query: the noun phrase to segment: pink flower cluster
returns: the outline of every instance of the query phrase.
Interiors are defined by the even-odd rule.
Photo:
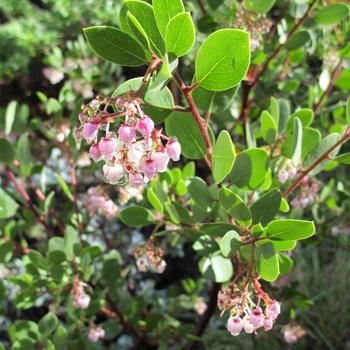
[[[278,176],[280,183],[282,183],[282,184],[286,182],[290,179],[295,179],[297,175],[298,171],[297,170],[292,164],[290,160],[286,160],[283,165],[283,167],[279,167]]]
[[[86,194],[83,199],[83,203],[87,209],[90,215],[93,216],[101,215],[105,217],[110,220],[118,214],[119,209],[109,197],[103,191],[102,187],[98,186],[99,187],[93,187],[89,188]]]
[[[229,309],[231,315],[228,320],[226,325],[227,329],[233,336],[237,336],[243,331],[248,334],[256,332],[259,328],[263,328],[266,332],[272,329],[274,322],[278,317],[280,313],[280,304],[275,300],[271,300],[267,295],[267,294],[261,291],[255,291],[258,295],[258,301],[256,305],[251,298],[247,288],[243,288],[243,291],[235,285],[230,285],[221,289],[218,294],[218,307],[224,311]],[[262,299],[265,304],[265,311],[260,305]]]
[[[166,266],[166,262],[163,258],[163,251],[160,247],[156,245],[154,238],[150,238],[147,243],[139,246],[134,249],[134,256],[136,260],[136,264],[138,271],[142,272],[146,272],[150,270],[162,274],[165,270]]]
[[[251,39],[251,50],[253,51],[259,47],[265,33],[269,32],[271,27],[272,23],[265,15],[259,14],[254,14],[243,8],[236,12],[235,27],[242,29],[249,32]]]
[[[306,335],[306,333],[305,329],[300,326],[296,324],[290,324],[286,326],[285,326],[283,330],[283,335],[284,339],[287,344],[292,344],[296,343],[299,339],[300,338]]]
[[[83,106],[79,118],[81,125],[74,134],[78,142],[83,139],[91,145],[89,153],[91,158],[97,162],[101,160],[105,162],[103,169],[105,178],[108,183],[121,185],[129,182],[133,187],[138,187],[152,179],[159,173],[166,171],[169,160],[178,161],[181,153],[181,147],[176,138],[169,138],[162,134],[162,129],[158,130],[150,116],[145,115],[141,108],[143,101],[138,97],[129,95],[124,97],[114,97],[104,98],[99,96],[88,104]],[[114,131],[110,131],[110,125],[123,116],[124,122]],[[105,134],[100,138],[99,131]],[[113,108],[113,112],[108,111]]]
[[[320,187],[319,182],[315,180],[308,176],[305,176],[302,181],[301,185],[299,188],[297,195],[291,202],[291,206],[295,208],[297,207],[306,208],[314,203],[317,199],[318,193],[319,195]]]
[[[85,293],[84,288],[87,285],[76,278],[73,283],[73,288],[71,293],[72,297],[72,301],[73,305],[75,308],[84,309],[88,308],[89,304],[90,304],[91,298],[88,294]]]
[[[104,338],[105,334],[105,332],[103,328],[99,327],[95,328],[91,328],[89,331],[88,335],[88,339],[93,342],[97,342],[99,339]]]

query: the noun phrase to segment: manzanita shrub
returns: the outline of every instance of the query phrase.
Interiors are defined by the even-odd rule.
[[[324,127],[317,117],[328,118],[331,112],[322,110],[350,56],[349,35],[337,31],[336,60],[322,93],[305,79],[304,99],[283,98],[283,91],[272,87],[274,79],[288,80],[289,71],[303,64],[303,48],[315,46],[322,35],[327,36],[333,28],[349,29],[349,5],[337,3],[326,6],[320,1],[262,1],[258,0],[197,2],[203,16],[199,20],[194,3],[187,10],[181,0],[125,0],[119,14],[119,27],[99,26],[84,28],[85,38],[95,53],[104,60],[126,67],[146,66],[145,70],[131,69],[134,77],[113,88],[114,92],[106,96],[99,94],[74,110],[71,119],[76,121],[56,141],[61,152],[69,158],[70,180],[57,173],[56,178],[64,194],[60,202],[54,203],[55,191],[48,193],[30,175],[39,174],[30,152],[28,132],[18,138],[15,152],[10,137],[1,138],[1,157],[9,188],[0,192],[0,217],[2,221],[1,260],[9,266],[16,257],[23,263],[12,265],[2,285],[2,294],[12,285],[16,286],[14,303],[21,318],[8,319],[8,336],[13,349],[131,348],[136,349],[202,349],[215,343],[215,349],[232,348],[239,338],[212,343],[205,340],[205,332],[211,320],[213,328],[224,329],[233,336],[252,334],[258,338],[275,327],[281,329],[279,315],[284,312],[294,319],[293,305],[287,294],[280,297],[276,288],[279,278],[288,274],[293,268],[292,252],[298,245],[311,244],[318,227],[311,218],[318,213],[312,208],[322,206],[320,196],[324,180],[321,173],[350,163],[350,154],[339,152],[350,138],[350,100],[342,93],[335,105],[337,124],[333,127]],[[292,343],[305,334],[305,330],[294,321],[284,329],[285,341]],[[47,238],[26,240],[25,231],[35,221]],[[86,151],[93,163],[89,172],[76,170],[76,165]],[[94,236],[93,230],[101,222],[110,222],[101,238]],[[168,285],[168,295],[155,291],[153,280]],[[80,192],[86,177],[95,178],[94,185]],[[30,311],[40,307],[41,320],[31,320]],[[14,121],[6,118],[5,136],[10,134]],[[240,115],[230,114],[239,102]],[[118,199],[109,196],[117,187],[119,195]],[[196,33],[195,22],[202,33]],[[194,22],[190,10],[197,16]]]

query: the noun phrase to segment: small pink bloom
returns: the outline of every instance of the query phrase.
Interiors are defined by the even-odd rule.
[[[291,202],[291,205],[293,208],[301,206],[300,205],[300,200],[298,198],[294,198]]]
[[[169,140],[166,146],[166,149],[167,153],[169,156],[173,161],[177,161],[180,159],[181,151],[181,146],[179,142],[175,140]]]
[[[144,137],[149,137],[151,134],[154,128],[154,123],[152,119],[150,117],[146,116],[145,118],[139,119],[136,125],[136,130],[140,132]]]
[[[309,198],[305,197],[307,198],[302,198],[300,201],[300,205],[302,208],[306,208],[310,203]]]
[[[155,161],[158,173],[159,172],[165,172],[167,168],[168,163],[170,159],[167,153],[159,152],[155,152],[154,154],[153,152],[152,159]]]
[[[134,140],[135,136],[136,136],[136,132],[135,128],[129,125],[123,124],[122,124],[119,129],[118,131],[118,135],[122,142],[129,143]]]
[[[264,318],[264,316],[261,309],[260,308],[256,308],[256,309],[251,310],[250,315],[250,322],[254,327],[256,329],[262,326]]]
[[[95,123],[87,123],[83,125],[83,136],[88,143],[90,143],[96,139],[97,138],[99,125]]]
[[[293,168],[289,169],[288,173],[290,178],[292,178],[292,179],[296,177],[297,173],[297,169]]]
[[[156,272],[160,274],[161,274],[165,271],[166,267],[166,263],[163,259],[160,264],[156,267]]]
[[[117,184],[119,180],[120,180],[124,173],[124,169],[121,165],[117,164],[114,166],[110,166],[106,164],[103,167],[103,169],[104,175],[107,181],[111,184]]]
[[[202,315],[204,314],[208,307],[206,303],[202,297],[197,297],[195,303],[195,309],[197,313],[197,314]]]
[[[280,305],[277,300],[273,300],[270,304],[267,305],[266,309],[266,313],[267,317],[271,318],[273,321],[277,319],[281,311]]]
[[[75,129],[73,132],[73,136],[75,140],[76,143],[80,143],[83,138],[83,133],[81,129]]]
[[[106,159],[111,159],[116,149],[117,145],[116,140],[113,138],[108,137],[104,137],[100,140],[99,144],[99,148],[102,156]]]
[[[157,167],[156,162],[152,159],[146,159],[143,164],[142,163],[141,169],[147,177],[149,179],[153,179],[156,175],[157,171]]]
[[[143,257],[136,259],[136,264],[138,271],[142,272],[146,272],[148,270],[149,264],[147,258]]]
[[[86,113],[80,113],[79,116],[79,120],[81,123],[85,123],[88,119],[88,117]]]
[[[126,112],[129,115],[133,115],[137,113],[137,109],[135,105],[131,102],[126,102],[124,106],[125,106]]]
[[[254,325],[250,322],[250,318],[246,316],[245,318],[244,316],[243,323],[243,327],[245,332],[249,334],[253,333],[255,329]]]
[[[75,296],[74,297],[73,302],[73,306],[76,308],[84,309],[88,308],[91,299],[89,295],[88,295],[83,292]]]
[[[293,344],[297,342],[299,338],[297,335],[293,334],[294,333],[290,330],[286,330],[283,335],[284,337],[285,342],[288,344]]]
[[[143,157],[145,153],[145,151],[143,143],[139,142],[134,142],[130,144],[128,152],[128,157],[129,161],[130,161],[137,164],[140,162]]]
[[[139,173],[130,173],[129,176],[129,183],[134,187],[138,187],[144,184],[144,180],[141,174]]]
[[[265,317],[263,322],[263,326],[266,332],[267,331],[268,331],[272,329],[273,327],[273,320],[267,317]]]
[[[288,180],[289,176],[289,173],[287,171],[283,170],[281,170],[278,174],[279,181],[282,183],[284,183]]]
[[[104,337],[105,336],[105,332],[103,328],[99,327],[100,328],[94,328],[90,329],[89,333],[88,334],[88,339],[93,342],[97,342],[99,339]]]
[[[96,144],[91,145],[89,152],[89,156],[96,162],[100,160],[101,160],[102,156],[100,151],[99,144],[96,143]]]
[[[231,335],[235,336],[239,335],[242,330],[244,326],[244,322],[240,317],[236,316],[234,317],[230,317],[227,322],[227,326],[226,324],[227,329],[231,334]]]

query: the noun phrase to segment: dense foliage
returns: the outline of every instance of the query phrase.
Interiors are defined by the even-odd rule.
[[[1,86],[0,133],[0,245],[1,297],[0,349],[242,349],[281,349],[285,343],[304,349],[350,349],[348,304],[350,281],[349,259],[350,161],[350,37],[349,6],[344,2],[328,0],[152,0],[98,1],[53,0],[0,2]]]

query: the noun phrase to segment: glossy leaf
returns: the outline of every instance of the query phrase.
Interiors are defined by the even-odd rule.
[[[265,225],[274,219],[279,210],[281,202],[281,197],[282,199],[281,193],[278,189],[274,189],[260,197],[250,208],[251,213],[252,217],[252,223],[255,224],[260,223],[263,225]]]
[[[144,47],[146,49],[150,51],[151,49],[150,41],[149,40],[147,34],[144,30],[140,23],[138,21],[136,17],[129,12],[127,12],[127,22],[130,29],[137,39]]]
[[[271,222],[267,227],[266,233],[267,237],[271,239],[286,240],[288,241],[293,240],[300,240],[308,238],[315,234],[315,227],[313,222],[301,220],[282,219],[280,220],[276,220]]]
[[[28,135],[28,133],[23,133],[25,134],[22,134],[18,141],[17,146],[16,152],[17,160],[18,160],[20,164],[20,168],[22,176],[25,177],[29,176],[31,172],[33,164],[32,161],[31,150]]]
[[[233,274],[233,266],[231,260],[220,255],[215,255],[211,257],[203,257],[199,262],[199,268],[202,274],[218,283],[222,283],[226,282],[230,280]]]
[[[39,326],[39,330],[41,334],[41,336],[45,338],[50,336],[55,330],[57,327],[59,322],[57,317],[54,313],[50,312],[40,319],[38,326]]]
[[[311,37],[309,32],[305,30],[303,30],[298,32],[297,32],[291,36],[291,38],[286,42],[285,46],[287,50],[296,50],[302,47],[309,41]]]
[[[233,144],[231,138],[230,134],[224,129],[219,135],[217,140],[214,146],[212,157],[213,162],[212,166],[212,170],[214,179],[217,184],[221,183],[225,178],[231,171],[235,160],[235,149]]]
[[[195,40],[195,30],[191,15],[191,14],[187,12],[183,12],[178,14],[171,19],[168,24],[166,30],[165,40],[166,48],[166,52],[174,54],[177,58],[186,55],[192,48],[194,44]]]
[[[182,0],[152,0],[152,3],[154,11],[156,21],[161,35],[165,38],[166,29],[169,22],[173,17],[180,13],[184,12],[184,8]]]
[[[294,166],[298,165],[301,159],[302,153],[303,130],[302,124],[299,118],[295,118],[294,121],[293,145],[293,151],[292,162]]]
[[[247,186],[251,189],[256,189],[265,181],[265,177],[267,172],[268,164],[268,155],[266,151],[262,149],[249,149],[238,154],[235,161],[231,174],[232,182],[237,186],[242,188]]]
[[[207,184],[201,178],[197,177],[192,177],[187,180],[186,183],[188,191],[192,199],[205,211],[209,211],[211,208],[213,203],[213,199],[211,195]]]
[[[140,227],[149,225],[155,222],[155,218],[152,212],[141,206],[135,205],[133,206],[127,207],[123,209],[120,213],[120,220],[125,224],[131,227]]]
[[[346,119],[348,124],[350,124],[350,96],[347,100],[346,105]]]
[[[151,59],[146,54],[143,48],[138,41],[128,34],[116,28],[105,26],[96,26],[83,29],[85,36],[88,42],[97,55],[106,60],[114,63],[126,66],[139,66],[147,63]]]
[[[153,207],[153,208],[157,210],[158,212],[163,213],[163,205],[161,201],[158,197],[154,191],[150,186],[147,190],[147,198],[150,203]]]
[[[18,204],[13,200],[11,196],[6,193],[1,187],[0,189],[0,219],[4,219],[9,218],[15,215],[17,211],[18,207]]]
[[[0,156],[0,162],[4,162],[8,164],[11,164],[15,157],[15,153],[13,148],[11,144],[8,140],[4,138],[0,138],[0,151],[1,149]]]
[[[182,153],[186,158],[191,159],[200,159],[204,157],[207,153],[207,148],[203,137],[198,126],[193,118],[192,114],[188,113],[178,112],[174,112],[166,119],[165,124],[165,128],[168,135],[175,136],[177,137],[181,145],[182,149]]]
[[[269,112],[265,111],[263,111],[261,115],[261,133],[264,139],[268,144],[272,144],[276,141],[277,137],[277,124],[276,122]]]
[[[277,254],[272,243],[266,243],[259,248],[259,259],[258,272],[261,278],[269,282],[275,281],[278,277],[280,272],[279,269],[278,255]]]
[[[345,164],[350,164],[350,152],[346,152],[348,153],[344,153],[336,157],[334,160],[340,163]]]
[[[303,127],[305,127],[309,126],[312,122],[314,118],[314,114],[312,110],[312,109],[307,108],[303,108],[292,114],[288,122],[287,127],[287,131],[292,131],[294,127],[294,119],[297,118],[301,121]]]
[[[264,14],[270,10],[276,1],[277,0],[244,0],[243,5],[247,10],[252,11],[258,13]]]
[[[228,257],[230,256],[240,248],[242,241],[241,236],[235,231],[231,230],[226,233],[219,242],[220,251],[224,257]]]
[[[317,24],[321,26],[325,26],[339,23],[349,15],[349,6],[343,3],[336,3],[322,8],[315,12],[314,19]]]
[[[250,62],[250,45],[249,34],[243,31],[234,29],[221,29],[209,35],[200,48],[196,58],[195,67],[195,73],[196,81],[203,87],[208,90],[217,91],[221,91],[229,89],[239,84],[246,75]]]

